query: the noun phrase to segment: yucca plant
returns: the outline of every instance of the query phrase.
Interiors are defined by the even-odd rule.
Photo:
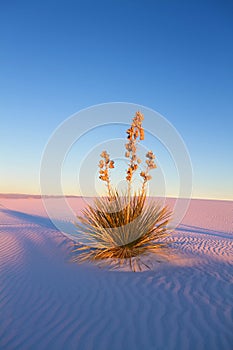
[[[126,178],[128,184],[127,193],[120,194],[111,186],[110,177],[110,169],[114,169],[114,162],[106,151],[101,152],[101,159],[99,163],[99,169],[100,179],[106,183],[107,189],[107,196],[96,198],[93,205],[88,205],[82,212],[83,216],[78,216],[79,221],[76,225],[79,231],[83,244],[75,244],[74,254],[74,261],[91,261],[102,264],[117,263],[117,265],[129,264],[133,271],[141,270],[143,267],[150,268],[141,258],[147,254],[156,252],[166,245],[161,239],[170,234],[167,226],[172,214],[167,207],[164,207],[154,201],[147,201],[146,191],[147,183],[151,178],[150,171],[156,168],[155,160],[155,156],[151,150],[146,155],[146,165],[144,171],[140,171],[140,175],[143,179],[141,190],[132,194],[132,182],[133,174],[136,172],[141,161],[137,156],[137,145],[139,141],[144,139],[144,130],[142,126],[143,115],[137,111],[132,121],[131,127],[127,130],[128,138],[125,155],[129,160]]]

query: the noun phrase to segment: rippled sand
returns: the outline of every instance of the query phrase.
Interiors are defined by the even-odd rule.
[[[78,265],[70,262],[72,242],[55,228],[47,217],[40,199],[33,198],[23,199],[0,198],[0,349],[54,349],[107,350],[111,349],[140,350],[200,349],[232,350],[233,339],[233,202],[221,201],[192,200],[190,207],[182,223],[167,240],[170,248],[161,255],[160,263],[155,262],[152,271],[137,273],[121,271],[108,271],[88,264]],[[79,199],[71,199],[72,207],[78,210],[85,204]]]

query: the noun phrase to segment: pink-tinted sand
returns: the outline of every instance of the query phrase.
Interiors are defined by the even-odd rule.
[[[233,340],[233,201],[192,200],[189,209],[180,225],[167,240],[170,244],[170,249],[165,258],[154,264],[153,270],[140,273],[134,273],[127,271],[110,271],[88,264],[79,265],[70,262],[72,246],[72,241],[54,227],[48,217],[40,199],[34,198],[5,198],[1,196],[0,201],[0,349],[56,349],[104,350],[113,349],[153,350],[188,349],[215,349],[232,350]],[[69,203],[77,213],[86,203],[80,198],[70,198]]]

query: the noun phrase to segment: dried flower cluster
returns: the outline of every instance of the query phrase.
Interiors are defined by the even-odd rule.
[[[129,141],[127,142],[125,146],[126,150],[125,156],[130,160],[128,169],[127,170],[127,174],[126,179],[129,183],[129,188],[132,179],[133,173],[138,169],[138,165],[139,163],[140,165],[141,161],[137,156],[137,145],[138,139],[140,140],[144,140],[144,130],[142,126],[142,122],[144,118],[143,114],[138,111],[137,111],[134,118],[133,119],[131,126],[126,132],[128,135],[127,137]]]
[[[109,196],[111,196],[111,189],[109,173],[109,169],[115,168],[114,167],[114,161],[112,160],[110,160],[110,158],[109,154],[105,151],[103,151],[100,155],[103,159],[102,158],[99,162],[99,168],[100,168],[99,172],[100,176],[99,177],[101,180],[106,182],[108,190]]]
[[[149,175],[149,171],[156,168],[157,167],[154,160],[155,158],[155,156],[152,151],[149,151],[146,155],[147,160],[146,161],[147,166],[146,167],[145,171],[142,171],[140,174],[140,176],[144,179],[142,188],[144,191],[147,181],[151,180],[151,175]]]

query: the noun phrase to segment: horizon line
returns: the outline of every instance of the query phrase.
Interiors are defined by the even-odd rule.
[[[60,198],[64,197],[69,198],[90,198],[101,197],[105,197],[104,195],[102,196],[97,196],[85,195],[87,196],[79,195],[66,194],[62,195],[54,195],[50,194],[46,195],[37,194],[17,193],[12,193],[6,192],[8,193],[0,193],[0,199],[3,198],[7,198],[11,199],[15,198],[15,199],[19,198],[23,199],[24,198],[31,198],[38,199],[43,197],[48,198]],[[167,198],[174,199],[181,198],[179,199],[202,200],[209,200],[228,201],[233,201],[233,198],[231,199],[218,198],[198,197],[189,197],[191,198],[186,197],[164,196],[151,196],[149,195],[146,197],[151,198],[155,197],[162,198]]]

